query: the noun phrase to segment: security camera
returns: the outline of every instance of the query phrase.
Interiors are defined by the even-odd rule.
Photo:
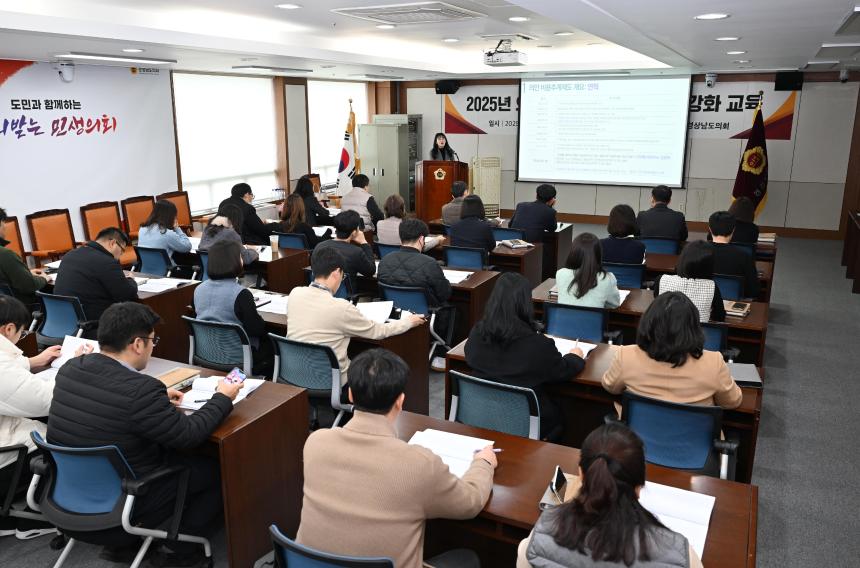
[[[75,75],[75,67],[73,63],[67,62],[61,62],[56,65],[56,69],[58,70],[58,74],[61,80],[66,83],[70,83],[73,82]]]
[[[849,73],[847,69],[842,69],[839,74],[839,79],[841,83],[845,83],[848,81],[849,77]]]
[[[712,72],[708,72],[710,73],[706,73],[705,80],[706,86],[709,88],[713,88],[717,82],[717,74]]]

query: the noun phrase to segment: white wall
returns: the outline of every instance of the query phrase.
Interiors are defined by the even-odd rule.
[[[293,85],[287,84],[285,88],[288,154],[288,164],[291,190],[295,187],[296,182],[301,176],[309,173],[308,133],[307,126],[307,110],[306,103],[307,89],[305,85]]]
[[[790,141],[769,140],[767,144],[769,163],[768,201],[757,221],[761,225],[829,230],[838,230],[844,188],[858,94],[859,83],[807,82],[800,93]],[[689,137],[685,189],[674,190],[672,207],[685,211],[688,220],[705,221],[713,211],[728,208],[738,165],[746,140],[695,138]],[[462,161],[467,162],[474,156],[498,156],[502,158],[502,208],[513,209],[517,202],[533,199],[536,183],[515,181],[516,137],[501,135],[447,135],[452,146],[456,149]],[[559,192],[557,208],[560,213],[606,215],[614,204],[627,203],[637,210],[648,208],[651,188],[623,186],[603,186],[572,184],[555,184]],[[407,109],[409,114],[423,114],[423,148],[431,149],[434,133],[442,130],[443,114],[441,95],[436,95],[433,88],[409,88],[407,92]]]

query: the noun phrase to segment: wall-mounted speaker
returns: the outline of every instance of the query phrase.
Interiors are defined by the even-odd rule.
[[[457,92],[460,87],[460,82],[456,80],[441,80],[436,82],[435,87],[436,94],[453,94]]]
[[[774,87],[775,91],[794,91],[802,89],[804,77],[802,71],[787,71],[783,72],[777,72],[775,75],[775,80]]]

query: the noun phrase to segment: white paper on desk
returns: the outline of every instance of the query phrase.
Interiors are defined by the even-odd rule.
[[[619,291],[620,301],[619,306],[624,303],[628,296],[629,296],[631,292],[632,291],[628,290],[619,289]]]
[[[359,302],[356,306],[361,313],[369,320],[379,323],[384,323],[388,320],[393,308],[393,301],[379,301],[375,302]]]
[[[577,347],[583,351],[584,357],[587,357],[590,352],[597,347],[597,345],[589,342],[579,341],[577,346],[577,341],[566,338],[559,337],[551,335],[546,335],[553,340],[557,349],[561,355],[568,354],[573,347]]]
[[[460,271],[456,270],[447,270],[443,269],[443,273],[447,280],[452,284],[457,284],[463,281],[471,276],[473,272]]]
[[[342,209],[330,207],[326,209],[328,210],[328,211],[331,216],[334,216],[340,213]]]
[[[314,232],[318,237],[321,237],[325,235],[325,233],[331,229],[331,227],[325,226],[316,226],[312,228]]]
[[[201,239],[200,237],[187,237],[190,242],[192,247],[190,252],[196,252],[200,245]]]
[[[61,260],[58,260],[51,262],[44,265],[46,268],[57,269],[59,268],[61,264]]]
[[[493,441],[456,434],[432,429],[416,432],[409,441],[410,444],[418,445],[428,449],[441,458],[448,467],[450,472],[460,478],[467,472],[474,458],[474,454],[487,446],[495,443]]]
[[[52,360],[51,367],[55,369],[58,369],[70,359],[74,357],[77,349],[83,345],[92,345],[94,354],[99,352],[99,346],[97,341],[70,336],[66,335],[61,348],[61,356],[53,361]]]
[[[138,289],[139,292],[145,292],[156,293],[163,292],[170,289],[177,288],[178,286],[192,282],[191,280],[170,278],[154,278],[152,279],[148,279],[144,284],[139,284]]]
[[[715,503],[715,497],[646,481],[644,488],[640,491],[639,502],[665,525],[670,529],[685,536],[699,556],[702,559],[712,511]]]
[[[195,379],[190,390],[184,394],[180,408],[195,410],[202,408],[215,393],[221,377],[215,376],[210,377],[199,377]],[[242,387],[233,403],[234,405],[244,399],[260,386],[265,381],[261,379],[249,379],[244,380]]]

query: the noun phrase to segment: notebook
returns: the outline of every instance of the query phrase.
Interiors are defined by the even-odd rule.
[[[361,302],[356,304],[356,308],[368,319],[377,323],[384,323],[389,319],[394,305],[393,301],[380,301],[376,302]]]
[[[138,286],[138,291],[143,292],[158,293],[184,285],[192,282],[191,280],[170,278],[155,278],[151,279],[148,279]],[[136,277],[134,281],[138,281]]]
[[[192,384],[193,380],[199,376],[200,371],[196,369],[184,367],[177,367],[156,377],[169,388],[182,389]]]
[[[214,376],[210,377],[197,377],[192,383],[191,390],[185,393],[179,408],[195,410],[202,408],[215,393],[219,382],[222,377]],[[244,399],[260,386],[265,381],[262,379],[249,379],[245,380],[242,387],[234,401],[234,405]]]
[[[288,304],[288,296],[281,294],[268,292],[264,292],[259,290],[251,290],[258,312],[264,312],[282,315],[286,315]]]
[[[751,304],[747,302],[741,302],[730,300],[723,300],[724,306],[727,315],[738,317],[745,317],[751,312]]]
[[[685,536],[701,559],[709,527],[710,519],[715,502],[715,497],[646,481],[638,499],[642,506],[653,514],[668,528]]]
[[[461,271],[455,270],[447,270],[443,269],[443,273],[447,280],[452,284],[456,284],[460,283],[470,277],[474,273],[472,272]]]
[[[418,445],[428,449],[441,458],[448,467],[450,472],[460,478],[467,472],[474,458],[474,453],[493,443],[493,441],[446,432],[433,429],[415,432],[408,444]]]
[[[590,352],[598,346],[595,344],[579,340],[578,345],[576,340],[549,335],[546,335],[554,341],[556,347],[560,354],[564,355],[569,353],[569,351],[575,347],[579,347],[583,351],[584,357],[587,357]]]
[[[754,364],[736,363],[728,363],[729,370],[736,383],[741,386],[762,388],[762,380],[755,365]]]
[[[93,347],[93,353],[99,353],[99,346],[97,341],[66,335],[61,348],[61,355],[51,363],[51,368],[58,369],[69,360],[75,356],[75,353],[78,348],[84,345],[89,345]]]

